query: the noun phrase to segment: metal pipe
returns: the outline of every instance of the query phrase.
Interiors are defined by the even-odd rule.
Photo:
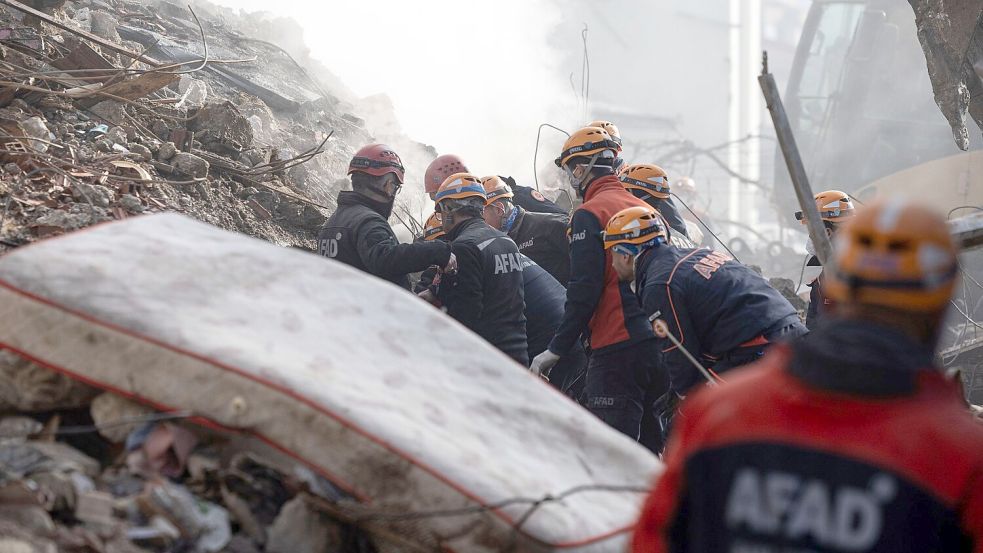
[[[774,125],[779,144],[799,203],[805,218],[809,235],[816,250],[816,254],[823,266],[832,269],[832,247],[815,203],[814,195],[811,189],[779,91],[773,75],[768,72],[767,52],[763,52],[762,72],[758,80]]]

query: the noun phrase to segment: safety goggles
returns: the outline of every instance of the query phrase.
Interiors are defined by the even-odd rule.
[[[830,218],[839,217],[843,215],[852,210],[852,208],[845,208],[847,209],[836,207],[838,208],[828,209],[825,208],[819,212],[821,218]],[[796,220],[800,221],[804,220],[804,213],[801,211],[796,211],[794,214]]]
[[[624,244],[617,244],[611,248],[614,253],[635,257],[640,253],[641,249],[638,245]]]
[[[350,168],[370,169],[387,168],[392,168],[397,169],[400,180],[402,180],[402,176],[405,172],[404,167],[399,163],[395,162],[374,160],[362,157],[354,157],[350,163]]]

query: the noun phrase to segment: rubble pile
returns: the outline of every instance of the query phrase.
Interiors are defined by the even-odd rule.
[[[0,225],[0,250],[103,222],[148,212],[177,211],[226,229],[238,231],[280,244],[311,248],[316,231],[333,208],[337,191],[346,184],[347,163],[355,149],[374,140],[386,140],[408,151],[409,165],[422,165],[434,157],[433,149],[406,139],[390,121],[376,137],[356,112],[358,100],[320,66],[309,72],[290,53],[265,38],[302,35],[294,22],[243,15],[202,2],[191,8],[166,1],[91,0],[50,2],[35,0],[26,4],[6,0],[0,12]],[[396,217],[411,231],[419,225],[407,203],[423,200],[406,197],[398,203]],[[303,48],[302,42],[287,45],[295,52]]]
[[[366,535],[326,513],[323,506],[335,504],[346,496],[325,480],[304,467],[256,452],[250,443],[182,423],[183,413],[158,413],[112,393],[98,391],[7,354],[0,354],[0,365],[6,373],[17,370],[26,375],[19,380],[42,378],[50,387],[25,386],[21,389],[35,391],[32,398],[0,397],[0,412],[15,410],[25,414],[0,416],[0,550],[30,553],[80,552],[107,553],[153,552],[318,553],[326,551],[376,551]]]

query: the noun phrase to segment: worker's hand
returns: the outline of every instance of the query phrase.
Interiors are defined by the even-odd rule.
[[[538,376],[547,377],[550,371],[560,358],[560,356],[547,349],[533,359],[530,368],[532,373]]]
[[[448,261],[446,265],[442,268],[442,272],[446,274],[456,274],[458,267],[457,259],[454,253],[451,253]]]

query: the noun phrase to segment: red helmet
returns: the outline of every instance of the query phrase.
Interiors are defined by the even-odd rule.
[[[452,174],[469,172],[463,161],[456,155],[450,154],[446,154],[437,157],[427,168],[425,174],[425,190],[427,194],[432,194],[436,193],[441,184]]]
[[[370,144],[357,151],[349,164],[348,176],[355,172],[360,172],[375,176],[382,176],[388,173],[395,174],[399,183],[403,184],[405,170],[400,158],[389,146],[382,144]]]

